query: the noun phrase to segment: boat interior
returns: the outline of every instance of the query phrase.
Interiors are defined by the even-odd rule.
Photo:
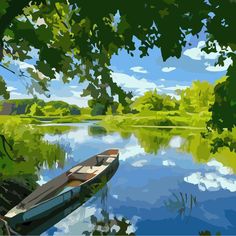
[[[67,187],[78,187],[78,186],[103,172],[118,156],[118,150],[114,149],[111,149],[99,154],[92,157],[72,168],[63,174],[59,176],[45,184],[39,187],[32,193],[21,202],[17,207],[23,209],[28,209],[35,205],[52,197],[58,194],[63,191]]]

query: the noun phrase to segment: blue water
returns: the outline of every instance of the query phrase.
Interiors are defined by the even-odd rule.
[[[181,136],[175,135],[171,138],[167,147],[160,149],[157,154],[147,154],[134,135],[124,139],[118,132],[110,133],[102,132],[97,134],[91,133],[90,128],[95,125],[92,121],[88,123],[68,124],[76,128],[66,133],[58,135],[45,134],[45,139],[53,143],[59,143],[67,153],[64,167],[58,167],[48,170],[46,166],[41,171],[41,184],[53,178],[79,162],[95,154],[110,148],[120,148],[120,165],[116,173],[106,186],[106,199],[102,197],[102,190],[83,205],[42,234],[45,235],[80,235],[85,231],[92,231],[91,215],[100,216],[102,209],[106,209],[111,219],[115,216],[119,218],[123,217],[132,224],[127,229],[127,233],[134,232],[138,235],[198,235],[200,231],[210,231],[214,236],[218,231],[223,235],[227,234],[236,235],[236,177],[230,168],[213,159],[201,164],[197,163],[190,154],[181,152],[180,148],[184,141]]]

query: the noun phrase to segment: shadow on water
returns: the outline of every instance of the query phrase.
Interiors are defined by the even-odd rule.
[[[104,175],[99,178],[94,182],[93,183],[81,186],[80,192],[78,196],[67,203],[61,207],[56,209],[55,211],[50,212],[47,216],[35,221],[33,221],[18,225],[14,226],[13,230],[22,235],[38,235],[44,232],[51,227],[67,216],[83,204],[93,196],[99,191],[101,192],[99,193],[97,197],[101,196],[101,200],[102,202],[106,201],[107,192],[108,190],[107,183],[117,171],[119,164],[117,161],[117,165],[109,172],[104,176]],[[105,189],[105,191],[102,190]]]

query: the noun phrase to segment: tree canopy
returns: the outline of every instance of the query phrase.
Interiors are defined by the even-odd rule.
[[[180,110],[186,111],[189,112],[195,112],[208,111],[214,101],[214,89],[213,85],[206,81],[200,82],[201,81],[197,81],[193,82],[192,86],[181,91],[180,92],[181,99],[180,100]]]
[[[0,101],[0,115],[19,115],[21,114],[35,116],[59,116],[74,115],[78,115],[82,112],[80,112],[80,108],[75,105],[72,105],[62,101],[52,101],[46,102],[40,99],[33,98],[35,99],[22,99],[4,100]]]
[[[147,91],[144,95],[137,98],[135,100],[131,105],[131,108],[135,111],[141,112],[144,111],[150,111],[148,110],[155,111],[165,111],[177,110],[179,106],[179,105],[176,99],[171,97],[172,96],[165,95],[161,94],[163,95],[158,94],[156,90],[152,91]]]
[[[84,91],[84,95],[90,95],[101,104],[107,104],[107,101],[113,101],[113,95],[118,94],[120,102],[125,104],[131,93],[125,93],[117,84],[112,81],[111,75],[110,62],[112,55],[119,53],[120,49],[124,49],[132,56],[134,51],[138,48],[141,57],[148,55],[149,50],[155,47],[160,48],[163,60],[167,60],[170,56],[180,58],[183,48],[188,44],[188,35],[206,34],[206,45],[204,49],[207,53],[216,52],[220,54],[218,61],[220,65],[224,64],[224,60],[229,57],[235,62],[236,36],[235,32],[236,24],[236,2],[231,0],[197,0],[193,1],[185,0],[142,0],[136,1],[104,0],[98,1],[86,0],[20,0],[1,0],[0,5],[0,58],[2,67],[8,68],[12,60],[24,61],[32,59],[34,67],[30,67],[26,70],[43,90],[47,90],[47,84],[51,79],[55,79],[58,73],[62,74],[64,82],[68,82],[69,78],[79,77],[81,82],[88,81],[88,86]],[[213,107],[212,113],[221,116],[222,115]],[[226,94],[216,89],[220,98]],[[234,73],[228,77],[228,81],[233,79]],[[24,70],[18,76],[26,76]],[[139,45],[134,43],[134,37],[138,40]],[[232,64],[230,71],[235,70]],[[224,83],[226,91],[228,86]],[[232,125],[236,124],[235,119]]]

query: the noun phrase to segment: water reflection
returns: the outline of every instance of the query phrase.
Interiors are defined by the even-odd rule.
[[[76,124],[76,129],[62,134],[46,134],[45,139],[53,143],[59,142],[62,146],[71,146],[64,168],[68,168],[92,154],[114,147],[120,148],[120,167],[115,176],[108,184],[109,191],[105,193],[106,201],[106,206],[97,198],[88,202],[73,212],[73,221],[69,216],[44,233],[48,235],[56,235],[77,234],[85,232],[93,232],[94,226],[90,215],[96,216],[98,223],[102,208],[108,213],[111,220],[116,217],[125,218],[131,224],[136,234],[144,234],[195,235],[202,231],[210,231],[213,235],[217,232],[224,234],[236,234],[236,207],[235,203],[236,191],[235,161],[236,155],[226,150],[214,155],[210,154],[211,143],[196,130],[167,130],[139,128],[113,130],[108,127],[102,128],[97,126],[93,123]],[[40,174],[45,181],[61,173],[64,169],[55,168],[50,170],[42,169]],[[77,217],[83,208],[85,217]],[[78,232],[78,227],[84,230]]]
[[[68,201],[62,206],[51,212],[45,217],[38,220],[17,225],[14,226],[13,230],[23,235],[38,235],[42,233],[46,230],[54,225],[71,213],[80,206],[93,196],[100,190],[101,190],[96,196],[96,198],[101,199],[101,204],[105,205],[107,193],[108,193],[108,189],[106,185],[110,179],[115,173],[118,167],[118,161],[117,165],[110,171],[105,175],[101,175],[103,176],[96,178],[96,181],[91,184],[82,185],[80,191],[78,198],[74,198],[69,203]]]
[[[65,159],[65,153],[56,142],[54,146],[43,139],[45,132],[61,134],[65,132],[69,132],[74,127],[62,127],[58,129],[55,127],[38,127],[27,124],[22,120],[9,119],[4,123],[2,123],[0,128],[5,136],[0,136],[0,211],[0,215],[4,215],[12,208],[33,191],[37,187],[38,175],[37,171],[43,168],[49,169],[58,166],[63,167]],[[1,225],[0,227],[0,233],[1,231]]]
[[[194,196],[191,194],[179,192],[178,194],[174,193],[172,194],[173,196],[166,201],[165,200],[165,205],[170,211],[177,212],[180,216],[184,217],[186,216],[190,217],[192,212],[193,206],[194,208],[197,204],[197,201],[196,196]]]

